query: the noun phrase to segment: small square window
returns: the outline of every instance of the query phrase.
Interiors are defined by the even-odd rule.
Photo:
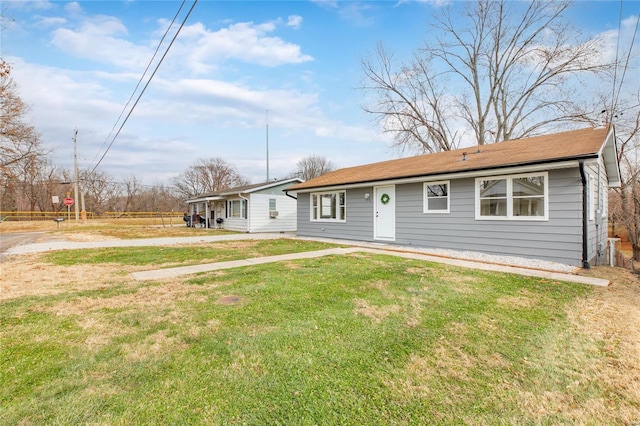
[[[450,185],[449,181],[441,181],[439,182],[428,182],[423,184],[424,192],[424,213],[449,213],[449,189]]]

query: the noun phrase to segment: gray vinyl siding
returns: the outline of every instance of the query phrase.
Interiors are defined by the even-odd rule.
[[[579,266],[582,254],[581,195],[581,182],[578,169],[549,171],[549,221],[475,220],[475,178],[450,180],[450,214],[422,214],[422,184],[399,185],[396,189],[397,198],[396,227],[396,243],[404,245],[414,245],[432,248],[482,252],[495,255],[505,255],[539,259]]]
[[[440,214],[423,214],[423,183],[396,185],[396,239],[394,243],[399,245],[463,251],[474,251],[497,255],[505,255],[539,259],[582,267],[582,184],[579,169],[575,168],[549,171],[549,219],[545,221],[491,220],[475,220],[475,178],[450,179],[450,213]],[[373,199],[366,200],[364,194],[368,192],[373,196],[373,187],[346,190],[347,220],[343,223],[321,222],[310,222],[310,194],[298,194],[298,235],[310,236],[368,241],[373,241]],[[590,259],[597,253],[595,220],[589,225],[590,249]],[[601,181],[606,185],[606,179],[601,172]],[[496,176],[489,172],[486,176]]]
[[[346,190],[346,222],[312,222],[310,218],[310,194],[306,193],[302,193],[298,194],[298,200],[297,233],[301,236],[307,236],[329,238],[334,238],[363,241],[372,241],[373,233],[373,210],[372,203],[373,192],[372,188],[360,188]],[[365,192],[370,194],[369,201],[364,198]]]

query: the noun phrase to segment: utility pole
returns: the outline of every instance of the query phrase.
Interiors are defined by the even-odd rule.
[[[266,182],[269,182],[270,178],[269,173],[269,143],[268,122],[268,110],[266,110]]]
[[[79,205],[78,194],[78,174],[77,151],[77,138],[78,130],[75,128],[73,140],[74,146],[74,181],[73,179],[74,185],[74,202],[75,220],[77,224],[79,220],[79,208],[78,203]]]

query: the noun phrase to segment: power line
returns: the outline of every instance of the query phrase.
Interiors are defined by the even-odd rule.
[[[146,67],[142,75],[138,81],[131,95],[122,110],[120,114],[106,138],[92,161],[93,162],[104,147],[110,137],[113,133],[118,123],[121,119],[125,111],[131,102],[141,83],[148,71],[156,57],[164,41],[170,30],[173,26],[183,7],[186,1],[187,0],[183,0],[178,10],[170,24],[167,28],[157,46],[154,53]]]
[[[107,154],[129,118],[149,85],[165,58],[180,32],[184,26],[189,17],[198,1],[199,0],[195,0],[193,4],[188,12],[164,53],[154,70],[141,92],[138,96],[134,104],[127,115],[117,131],[106,150],[100,159],[91,171],[91,172],[95,171]]]
[[[616,95],[615,104],[617,105],[618,100],[626,73],[635,41],[635,40],[640,22],[640,13],[637,18],[636,25],[632,39],[631,44],[627,53],[627,56],[623,70],[623,75],[622,75],[618,89],[618,93]]]
[[[618,31],[618,36],[616,42],[616,54],[614,64],[614,72],[612,90],[611,107],[612,115],[615,108],[615,100],[616,86],[618,63],[618,58],[620,42],[620,38],[622,15],[622,4],[623,0],[620,0],[619,16]]]
[[[640,15],[638,15],[634,32],[628,51],[620,82],[616,91],[616,79],[618,64],[618,54],[622,28],[622,8],[623,0],[620,0],[620,10],[618,34],[617,40],[616,57],[614,72],[614,74],[611,113],[614,114],[616,110],[620,93],[621,92],[626,72],[628,66],[638,30],[638,27],[640,23]]]

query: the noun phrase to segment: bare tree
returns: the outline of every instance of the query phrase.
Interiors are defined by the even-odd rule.
[[[124,211],[118,208],[118,204],[123,196],[123,189],[121,184],[115,181],[105,173],[80,169],[78,178],[81,192],[84,193],[86,210],[100,215],[107,211]],[[66,170],[63,175],[65,179],[64,180],[69,182],[73,181],[72,174]]]
[[[410,63],[394,68],[392,55],[379,44],[373,59],[363,59],[364,82],[362,89],[375,94],[378,102],[363,109],[374,115],[385,131],[394,134],[396,147],[402,150],[434,152],[457,148],[464,138],[472,136],[478,145],[534,135],[553,125],[583,120],[584,113],[572,84],[578,79],[607,71],[611,67],[597,62],[602,46],[602,39],[578,39],[579,32],[565,23],[562,16],[571,1],[543,1],[519,2],[480,0],[475,3],[467,3],[459,15],[452,16],[450,8],[443,8],[435,17],[434,34],[414,56]]]
[[[133,176],[133,177],[126,179],[123,184],[124,190],[124,196],[121,202],[121,211],[125,212],[130,211],[140,211],[138,206],[136,205],[139,198],[143,190],[141,181],[137,177]]]
[[[292,177],[297,177],[306,181],[314,178],[331,171],[336,170],[333,164],[323,156],[317,155],[310,155],[296,162],[297,167],[296,171],[292,173]]]
[[[11,76],[11,66],[0,58],[0,173],[9,178],[16,175],[15,167],[21,168],[20,162],[34,161],[45,154],[40,145],[39,136],[34,127],[26,123],[26,114],[28,109],[26,105],[17,94],[17,87]]]
[[[176,194],[173,188],[160,184],[158,184],[143,188],[136,198],[135,204],[138,211],[154,211],[169,212],[174,211],[178,212],[184,210],[184,199]]]
[[[36,157],[31,159],[17,163],[20,167],[13,167],[17,174],[16,179],[21,183],[20,188],[20,193],[14,195],[18,199],[22,199],[24,203],[22,209],[32,211],[50,211],[56,206],[52,206],[52,198],[54,187],[58,185],[57,170],[46,158]]]
[[[621,187],[614,189],[618,199],[610,200],[610,209],[609,214],[613,222],[623,225],[626,229],[628,238],[632,248],[634,261],[640,262],[640,137],[640,110],[636,107],[637,111],[635,115],[629,116],[623,120],[618,120],[616,131],[618,152],[618,160],[621,167]],[[638,98],[640,102],[640,93]]]
[[[200,159],[179,176],[172,178],[171,182],[178,194],[185,198],[189,198],[201,194],[209,193],[235,186],[241,186],[250,183],[246,179],[241,176],[235,167],[226,162],[220,158],[212,158],[208,159]]]

